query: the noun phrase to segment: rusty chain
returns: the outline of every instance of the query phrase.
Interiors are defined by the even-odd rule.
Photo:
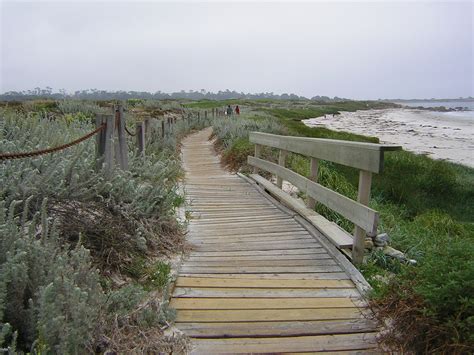
[[[47,154],[52,153],[68,148],[72,146],[80,143],[86,140],[101,131],[107,126],[104,122],[102,125],[93,131],[82,137],[69,143],[59,146],[51,148],[30,152],[12,153],[8,153],[0,154],[0,160],[8,160],[19,159],[29,157],[33,157]]]

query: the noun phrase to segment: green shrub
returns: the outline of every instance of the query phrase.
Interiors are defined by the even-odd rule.
[[[0,326],[4,334],[0,348],[12,342],[12,331],[16,332],[19,349],[37,349],[45,352],[64,353],[78,353],[89,347],[92,339],[94,330],[98,323],[99,311],[104,298],[99,282],[98,273],[92,267],[88,251],[79,245],[71,250],[64,249],[61,244],[57,229],[49,223],[46,213],[46,201],[41,211],[42,216],[36,215],[32,222],[22,221],[16,215],[15,211],[17,203],[13,203],[8,212],[4,204],[0,204]]]

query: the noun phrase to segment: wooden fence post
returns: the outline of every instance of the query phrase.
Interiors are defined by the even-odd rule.
[[[312,181],[317,182],[318,178],[319,164],[319,160],[316,158],[311,158],[310,161],[310,174],[309,179]],[[307,207],[313,210],[314,210],[316,205],[316,201],[312,197],[308,197],[307,202]]]
[[[107,115],[106,122],[105,134],[104,149],[104,165],[106,177],[110,178],[112,172],[114,168],[114,148],[113,143],[114,145],[115,119],[115,115]]]
[[[161,135],[163,139],[165,136],[165,124],[164,117],[161,121]]]
[[[281,166],[285,167],[286,161],[286,159],[288,152],[285,150],[280,149],[279,154],[278,164]],[[283,180],[280,176],[277,176],[277,185],[280,189],[282,188]]]
[[[136,125],[136,131],[135,129],[136,138],[137,142],[138,154],[144,156],[145,154],[145,140],[146,124],[143,122],[137,122]]]
[[[104,162],[105,144],[106,129],[102,129],[96,136],[96,170],[100,170],[102,167]],[[106,124],[107,120],[106,116],[102,114],[97,114],[95,118],[95,122],[96,128],[99,128],[102,124]]]
[[[198,123],[200,120],[200,113],[198,110],[197,115]]]
[[[207,120],[208,112],[206,111],[208,110],[204,111],[204,119]]]
[[[122,170],[128,170],[128,147],[125,134],[125,118],[122,105],[116,105],[115,108],[116,130],[118,138],[115,141],[115,155],[116,161]]]
[[[150,126],[151,121],[150,118],[148,118],[144,120],[144,128],[143,126],[145,138],[149,138],[151,133]]]
[[[354,234],[354,239],[353,243],[352,256],[354,264],[358,265],[362,264],[364,255],[365,243],[366,231],[360,227],[356,226]],[[368,171],[361,170],[359,176],[358,198],[357,201],[362,204],[368,206],[370,195],[372,177],[372,173]]]
[[[255,149],[254,154],[255,158],[259,158],[261,154],[261,150],[262,146],[259,144],[255,144]],[[258,174],[258,168],[254,167],[253,172],[254,174]]]

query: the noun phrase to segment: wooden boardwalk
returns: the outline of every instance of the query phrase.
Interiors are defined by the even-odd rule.
[[[192,247],[190,255],[183,263],[172,295],[171,306],[177,310],[176,326],[193,339],[193,353],[291,353],[324,351],[338,353],[367,353],[376,351],[376,327],[363,316],[364,306],[359,292],[338,259],[289,214],[278,208],[253,185],[236,175],[231,175],[222,169],[208,139],[211,131],[207,129],[187,137],[183,143],[183,155],[186,172],[185,186],[188,198],[188,209],[192,214],[189,226],[188,240]]]

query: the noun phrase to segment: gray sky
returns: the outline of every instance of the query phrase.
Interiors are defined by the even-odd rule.
[[[322,95],[355,98],[417,98],[474,96],[473,56],[474,6],[472,1],[456,2],[428,2],[424,1],[394,2],[249,2],[158,2],[62,1],[48,2],[37,0],[33,2],[1,0],[0,92],[50,86],[56,89],[72,90],[92,88],[111,90],[176,91],[183,89],[218,91],[227,89],[248,92],[272,91],[276,93],[290,92],[307,96]]]

